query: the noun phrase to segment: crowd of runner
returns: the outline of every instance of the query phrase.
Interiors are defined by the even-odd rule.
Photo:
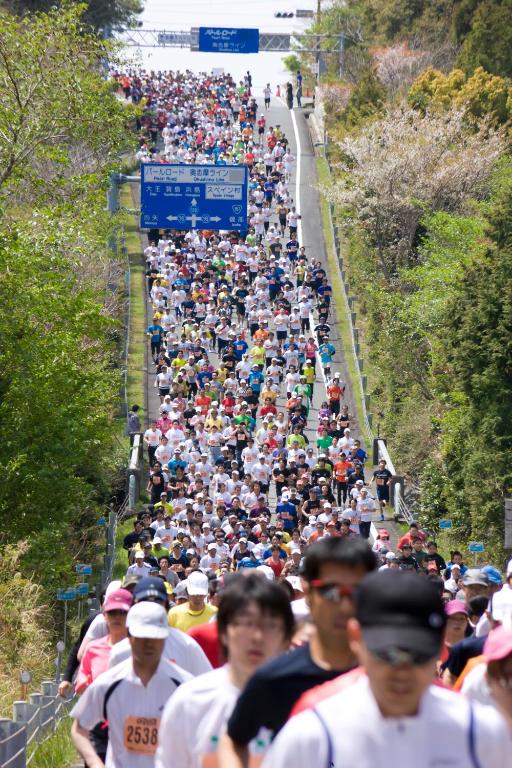
[[[138,155],[141,162],[247,165],[249,172],[248,231],[152,231],[144,251],[150,320],[146,333],[159,409],[142,437],[147,459],[149,501],[126,537],[127,569],[124,581],[109,585],[102,612],[88,619],[70,657],[61,690],[82,693],[72,712],[74,742],[88,766],[183,768],[253,766],[390,766],[413,756],[419,766],[496,767],[510,764],[512,709],[512,568],[468,568],[458,551],[446,563],[436,544],[415,522],[392,548],[389,530],[371,526],[386,520],[392,476],[383,460],[372,470],[346,401],[346,386],[333,363],[336,353],[332,286],[317,254],[307,252],[301,237],[301,220],[292,191],[295,158],[282,126],[267,121],[272,96],[267,86],[261,111],[252,93],[250,73],[238,85],[227,75],[131,72],[115,75],[124,97],[144,104]],[[136,405],[127,420],[131,439],[142,430]]]

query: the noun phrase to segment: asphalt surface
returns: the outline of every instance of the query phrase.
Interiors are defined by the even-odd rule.
[[[315,150],[304,111],[297,109],[290,111],[282,100],[274,97],[266,114],[267,128],[279,125],[288,139],[292,152],[296,159],[289,186],[291,195],[301,218],[299,233],[300,244],[305,246],[308,260],[320,261],[329,275],[326,246],[322,222],[316,167]],[[333,301],[328,322],[332,329],[330,340],[336,349],[331,369],[332,373],[339,372],[341,378],[347,385],[343,402],[349,406],[351,434],[353,438],[360,439],[363,446],[371,456],[371,446],[365,446],[364,437],[360,432],[355,404],[351,388],[348,384],[348,373],[336,312],[336,302]],[[154,387],[155,368],[147,345],[145,358],[146,398],[145,406],[146,424],[153,418],[158,418],[160,402],[157,388]],[[306,434],[311,443],[315,445],[319,406],[325,399],[325,379],[318,361],[316,379]],[[385,523],[375,522],[376,527],[386,527],[396,539],[395,525],[389,520]],[[284,409],[286,402],[284,386],[276,404],[279,409]],[[147,302],[146,312],[147,320],[146,326],[150,324],[152,315],[151,303]],[[271,484],[270,503],[275,502],[275,490]],[[208,355],[215,365],[219,360],[214,352]],[[141,235],[143,249],[147,244],[147,236]],[[371,477],[371,464],[366,473],[368,481]],[[299,174],[298,190],[295,185]],[[277,218],[273,215],[272,222],[277,222]]]

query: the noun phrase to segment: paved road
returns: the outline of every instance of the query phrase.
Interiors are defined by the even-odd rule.
[[[292,152],[297,159],[290,183],[290,190],[298,211],[302,216],[298,232],[300,244],[305,246],[308,259],[320,260],[328,273],[327,254],[322,222],[320,204],[320,194],[317,188],[316,160],[313,144],[305,115],[302,110],[290,111],[281,99],[273,98],[270,109],[267,113],[267,127],[279,125],[287,136]],[[348,382],[348,372],[338,327],[335,302],[333,302],[329,323],[332,329],[330,338],[336,349],[331,371],[339,371],[343,380]],[[154,386],[154,366],[147,350],[146,352],[146,421],[158,417],[160,403],[157,390]],[[311,443],[315,444],[319,408],[325,397],[325,378],[317,372],[310,417],[306,433]],[[361,439],[364,446],[364,439],[360,433],[354,399],[350,387],[346,388],[344,403],[348,404],[352,419],[351,423],[352,437]],[[278,408],[284,408],[286,400],[282,393],[277,402]],[[147,309],[148,326],[151,318],[151,307],[148,302]],[[218,357],[213,353],[209,356],[215,364]],[[273,487],[272,483],[271,501],[275,501]],[[143,247],[147,246],[147,239],[143,236]],[[321,371],[321,366],[317,365],[317,370]],[[387,528],[393,527],[386,522]],[[297,176],[300,181],[297,188]],[[384,524],[377,523],[378,528]]]

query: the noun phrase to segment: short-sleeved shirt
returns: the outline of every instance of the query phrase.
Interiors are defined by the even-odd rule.
[[[311,657],[309,643],[278,656],[258,669],[246,685],[228,722],[228,733],[232,740],[241,744],[248,744],[257,734],[261,726],[271,730],[275,735],[285,723],[295,702],[306,691],[313,687],[336,677],[348,670],[326,670],[318,666]]]
[[[189,674],[176,665],[162,658],[155,673],[146,685],[136,676],[131,658],[99,676],[89,687],[69,714],[86,730],[91,730],[97,723],[109,720],[109,743],[106,759],[106,768],[153,768],[159,724],[163,708],[170,697],[183,682],[192,678]],[[141,741],[146,752],[140,750]]]
[[[173,607],[169,612],[169,625],[184,632],[186,632],[194,626],[208,622],[216,613],[216,608],[210,604],[206,603],[201,611],[193,611],[187,602]]]

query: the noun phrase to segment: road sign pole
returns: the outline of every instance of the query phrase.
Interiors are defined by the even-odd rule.
[[[64,641],[64,646],[66,646],[67,640],[67,625],[68,605],[68,601],[64,599],[64,631],[63,636],[64,634],[63,643]]]

